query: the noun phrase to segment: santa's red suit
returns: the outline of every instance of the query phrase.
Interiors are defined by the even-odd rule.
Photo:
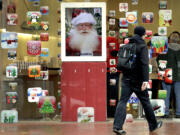
[[[99,43],[99,44],[96,50],[92,52],[94,53],[92,54],[87,54],[89,53],[85,54],[81,54],[80,51],[81,50],[73,49],[69,46],[69,44],[71,37],[68,37],[66,40],[66,56],[78,56],[85,55],[83,56],[87,55],[88,57],[88,55],[97,56],[102,56],[102,41],[101,37],[98,37]]]

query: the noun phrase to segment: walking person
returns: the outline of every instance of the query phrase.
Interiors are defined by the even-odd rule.
[[[145,34],[145,28],[141,26],[137,26],[134,30],[134,36],[128,40],[131,43],[136,43],[136,56],[135,67],[131,70],[122,70],[123,76],[121,84],[121,97],[116,109],[114,122],[113,127],[113,132],[114,132],[120,135],[125,135],[127,131],[123,130],[123,125],[125,121],[126,115],[126,108],[128,100],[133,92],[135,92],[135,93],[141,102],[144,109],[145,115],[146,118],[148,123],[150,132],[154,131],[162,126],[162,121],[157,122],[152,106],[150,102],[147,89],[147,85],[149,80],[149,73],[148,68],[149,66],[148,49],[144,40]]]

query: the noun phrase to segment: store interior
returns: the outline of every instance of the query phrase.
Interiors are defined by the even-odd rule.
[[[89,75],[90,84],[88,84],[86,75],[77,74],[77,77],[69,77],[77,81],[81,77],[86,80],[80,81],[84,82],[87,87],[95,90],[96,85],[91,87],[92,83],[97,82],[101,84],[100,80],[105,82],[102,85],[102,100],[107,100],[103,102],[99,101],[105,106],[101,108],[106,111],[102,118],[94,120],[103,121],[109,118],[113,119],[117,103],[120,97],[121,78],[122,76],[121,71],[116,70],[117,58],[117,52],[124,39],[132,36],[135,25],[140,25],[151,31],[151,37],[158,32],[158,27],[166,27],[166,32],[163,36],[167,37],[174,31],[180,31],[180,14],[177,12],[180,4],[180,0],[163,0],[166,1],[165,7],[160,7],[160,0],[138,0],[134,2],[133,0],[39,0],[36,1],[32,0],[0,0],[2,6],[0,10],[0,32],[1,36],[0,59],[0,111],[7,110],[16,110],[18,113],[18,120],[52,120],[61,121],[62,115],[66,115],[64,121],[77,121],[77,112],[71,112],[71,110],[67,110],[63,112],[69,111],[69,114],[62,114],[62,107],[66,107],[66,102],[61,103],[62,96],[66,90],[61,90],[62,82],[62,78],[68,79],[65,77],[68,70],[62,70],[63,62],[61,58],[61,2],[80,2],[86,5],[90,2],[102,2],[106,4],[106,44],[102,44],[107,48],[106,54],[107,58],[102,68],[106,65],[105,70],[106,71],[105,75]],[[150,78],[151,82],[150,83],[149,91],[151,91],[151,99],[160,99],[158,96],[159,90],[162,90],[161,79],[158,78],[158,65],[154,65],[155,60],[157,55],[153,55],[150,60],[151,67]],[[45,108],[45,112],[41,112],[42,104],[29,100],[29,95],[33,88],[44,90],[48,90],[40,93],[47,95],[50,103],[49,108]],[[141,105],[135,101],[132,96],[132,102],[127,107],[127,112],[135,118],[143,117]],[[19,43],[12,47],[2,47],[3,38],[2,33],[6,33],[8,32],[13,32],[17,39],[9,39]],[[137,12],[137,22],[131,23],[124,27],[120,26],[119,18],[125,18],[127,12]],[[164,26],[159,24],[159,10],[170,10],[172,14]],[[31,48],[27,49],[28,43],[33,44],[31,41],[41,41],[38,43],[41,47],[41,54],[44,47],[44,54],[39,55],[39,52],[31,52]],[[29,17],[27,13],[32,14],[30,11],[38,12],[42,13],[41,18],[35,18],[38,24],[34,25],[28,24],[29,20],[31,24],[33,18]],[[89,107],[88,102],[91,106],[91,101],[95,104],[99,103],[98,99],[92,99],[86,95],[86,104],[81,107]],[[36,74],[29,75],[33,70],[35,65],[41,66],[42,75],[40,71],[37,77]],[[170,109],[173,116],[176,108],[173,93],[172,94]],[[143,21],[143,12],[152,15],[150,22]],[[16,73],[8,76],[8,67],[10,73],[14,68],[15,66]],[[157,116],[162,117],[164,113],[162,109],[159,113],[157,110]],[[120,33],[120,29],[126,29],[125,36]],[[116,47],[115,49],[110,49],[110,43],[114,43]],[[95,95],[101,96],[101,87],[96,87],[100,89]],[[120,10],[120,3],[126,3],[125,7]],[[75,92],[76,96],[78,96],[77,91],[69,92],[69,96]],[[66,118],[73,113],[74,118],[70,119]],[[145,40],[147,44],[151,41],[151,38]],[[84,69],[85,71],[88,65],[83,64]],[[66,65],[73,68],[77,65]],[[89,92],[85,93],[93,96],[93,93]],[[98,109],[98,115],[101,115],[101,111]],[[12,99],[8,100],[8,93]],[[99,104],[94,106],[94,108],[101,106]],[[38,72],[40,70],[36,66],[35,68]],[[81,86],[78,86],[79,93]],[[32,65],[32,69],[28,68]],[[35,100],[33,96],[31,100]],[[94,62],[94,67],[97,62]],[[67,106],[72,106],[69,103]],[[14,19],[12,23],[10,20]],[[71,72],[69,67],[69,74]],[[7,18],[11,16],[13,18]],[[164,100],[162,96],[161,100]],[[50,112],[46,112],[47,109]]]

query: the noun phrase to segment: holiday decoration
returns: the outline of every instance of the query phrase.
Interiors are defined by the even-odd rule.
[[[138,103],[139,101],[139,100],[134,92],[133,92],[128,101],[128,103]]]
[[[42,90],[42,96],[48,96],[49,94],[48,90]]]
[[[55,102],[56,104],[56,98],[53,96],[43,96],[39,98],[39,102],[38,106],[39,108],[39,112],[43,114],[52,113],[54,113],[56,108]]]
[[[114,99],[110,99],[109,103],[110,101],[110,106],[116,106],[116,100]]]
[[[7,66],[6,69],[6,77],[9,78],[17,78],[17,73],[18,75],[17,68],[16,66]]]
[[[46,71],[40,71],[40,76],[39,77],[35,77],[35,79],[44,80],[48,80],[48,70]]]
[[[115,86],[116,84],[116,79],[110,79],[110,85]]]
[[[17,92],[6,92],[6,103],[9,104],[16,104],[17,102],[17,97],[18,99],[17,94]]]
[[[111,66],[116,65],[117,61],[116,63],[116,59],[109,59],[109,65]]]
[[[132,5],[138,5],[138,0],[132,0]]]
[[[15,110],[2,110],[1,113],[1,122],[4,123],[17,123],[18,121],[18,112]]]
[[[77,110],[78,117],[77,120],[79,122],[94,122],[94,108],[92,107],[79,107]]]
[[[109,36],[111,37],[115,37],[115,31],[109,31]]]
[[[49,48],[41,48],[41,52],[40,56],[43,57],[48,57],[49,55]]]
[[[8,58],[9,60],[13,60],[16,59],[16,50],[10,49],[12,50],[8,50]]]
[[[32,65],[34,66],[29,66],[28,71],[29,69],[29,77],[40,77],[40,72],[41,66],[39,65]]]
[[[119,11],[122,12],[127,12],[128,10],[128,3],[119,3]]]
[[[40,10],[41,15],[48,15],[49,11],[49,7],[47,6],[42,6],[41,5]]]
[[[152,53],[166,53],[168,50],[168,40],[166,36],[153,36],[151,39],[151,49]]]
[[[158,27],[158,35],[162,36],[166,36],[167,34],[167,27]]]
[[[122,27],[128,27],[128,23],[126,18],[120,18],[119,21],[119,26]]]
[[[17,86],[18,83],[16,82],[11,82],[10,81],[9,86],[11,90],[15,90]]]
[[[16,14],[7,14],[7,24],[10,25],[17,25],[18,23],[18,15]]]
[[[128,23],[132,24],[136,24],[137,22],[137,12],[135,11],[133,12],[126,12],[126,18]]]
[[[115,19],[110,18],[109,21],[109,25],[115,25]]]
[[[145,40],[146,39],[151,39],[152,37],[152,30],[146,30]]]
[[[28,102],[39,102],[39,97],[42,96],[42,88],[38,87],[34,87],[32,88],[28,88]]]
[[[167,65],[167,61],[165,60],[159,60],[158,63],[158,79],[160,80],[164,80],[165,72],[166,67]]]
[[[165,99],[167,96],[167,90],[158,90],[158,98],[161,99]]]
[[[152,80],[149,80],[147,87],[147,89],[152,89]]]
[[[46,21],[42,21],[41,24],[41,29],[47,31],[49,28],[49,23]]]
[[[40,55],[41,53],[41,42],[39,41],[28,41],[27,44],[27,53],[30,55]]]
[[[169,84],[172,84],[173,83],[172,76],[172,72],[173,72],[171,68],[167,68],[165,71],[165,75],[163,76],[165,76],[164,81]]]
[[[156,116],[164,116],[165,112],[165,103],[163,99],[151,99],[150,101],[152,105],[155,115]]]
[[[16,5],[15,4],[11,4],[7,6],[7,13],[16,13]]]
[[[168,26],[172,25],[172,10],[159,10],[159,26],[164,27],[162,26],[170,27]]]
[[[31,26],[36,25],[40,24],[41,20],[41,13],[36,11],[31,11],[27,12],[26,16],[27,14],[27,24],[29,25],[33,25]]]
[[[114,10],[109,10],[109,16],[111,17],[115,17],[116,15],[116,11]]]
[[[109,43],[109,50],[112,51],[110,50],[115,50],[116,48],[116,44],[114,43]]]
[[[142,15],[142,19],[143,23],[153,23],[153,18],[154,14],[151,12],[143,12]]]
[[[17,40],[18,42],[17,33],[13,32],[2,32],[1,35],[1,47],[5,49],[12,48],[17,48],[18,47],[18,43]]]
[[[159,3],[159,9],[166,9],[167,7],[167,1],[164,1],[160,0]]]
[[[128,29],[119,29],[119,34],[120,38],[123,38],[128,37]]]
[[[49,34],[47,33],[41,33],[40,36],[40,40],[43,41],[48,41],[49,39]]]
[[[109,69],[111,74],[112,73],[116,73],[117,72],[117,68],[115,67],[111,67]]]

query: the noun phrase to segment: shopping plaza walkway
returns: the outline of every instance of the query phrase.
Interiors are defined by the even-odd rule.
[[[34,121],[22,121],[18,123],[14,124],[0,124],[0,135],[115,135],[112,131],[112,126],[113,122],[111,119],[110,121],[104,122],[86,123],[66,122],[46,121],[38,121],[40,122]],[[130,123],[126,123],[124,128],[127,132],[127,135],[180,135],[180,119],[173,119],[169,120],[163,120],[164,122],[163,126],[155,132],[151,133],[149,133],[146,121],[144,120],[135,120],[134,122]]]

